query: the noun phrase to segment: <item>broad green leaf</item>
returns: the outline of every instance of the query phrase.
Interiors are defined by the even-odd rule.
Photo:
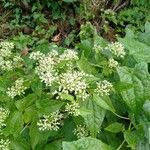
[[[73,102],[74,101],[74,97],[72,95],[68,94],[61,94],[62,99],[68,100]]]
[[[19,136],[17,139],[11,141],[11,148],[14,150],[30,150],[31,148],[29,142],[27,141],[28,140]]]
[[[28,107],[34,103],[36,102],[37,96],[34,94],[29,94],[28,96],[22,99],[15,102],[15,104],[17,108],[19,111],[23,111]]]
[[[112,148],[101,141],[97,139],[89,137],[85,138],[83,138],[73,142],[63,142],[63,150],[112,150]]]
[[[37,118],[38,113],[36,109],[35,105],[33,105],[29,107],[24,110],[23,119],[25,123],[29,123],[33,121],[31,120],[34,120],[36,118]]]
[[[85,104],[86,110],[87,108],[90,112],[91,110],[91,113],[86,115],[81,116],[84,118],[85,122],[85,123],[87,127],[91,133],[92,136],[96,136],[97,132],[101,131],[100,130],[100,128],[105,116],[105,110],[99,106],[91,99],[87,100],[86,99],[84,106]]]
[[[125,91],[129,89],[133,88],[133,85],[129,83],[121,82],[117,82],[119,83],[114,83],[113,85],[116,91],[119,92]]]
[[[77,60],[77,64],[80,70],[86,72],[84,73],[92,74],[96,74],[97,72],[97,71],[93,65],[92,65],[83,55],[78,62]]]
[[[30,134],[30,141],[32,149],[34,149],[37,144],[45,142],[44,143],[46,144],[49,134],[49,132],[45,132],[39,131],[38,127],[36,123],[32,123],[30,127],[29,136]]]
[[[64,121],[63,131],[64,135],[64,141],[72,141],[76,139],[76,137],[73,132],[76,126],[74,120],[70,117],[68,118]]]
[[[36,95],[41,96],[42,92],[42,85],[43,85],[41,81],[40,83],[40,80],[35,78],[31,85],[32,90]]]
[[[150,100],[146,100],[143,106],[143,110],[149,114],[150,116]]]
[[[32,124],[30,127],[30,133],[29,131],[30,136],[30,140],[32,148],[33,150],[35,147],[38,143],[40,139],[41,134],[40,134],[36,125]]]
[[[150,41],[149,43],[150,39],[150,22],[146,22],[145,25],[145,32],[144,33],[140,33],[138,37],[139,41],[140,41],[150,46]]]
[[[57,140],[55,141],[50,143],[46,145],[47,146],[43,149],[45,150],[62,150],[62,140]]]
[[[145,25],[145,31],[146,33],[150,33],[150,22],[146,22]]]
[[[115,110],[111,102],[111,101],[108,96],[105,96],[101,97],[97,95],[93,95],[93,99],[97,105],[104,109],[114,112],[115,112]]]
[[[123,129],[123,124],[121,123],[115,122],[109,125],[109,126],[105,128],[105,130],[113,133],[117,133],[122,131]]]
[[[122,91],[121,94],[123,99],[126,103],[129,108],[134,112],[140,112],[140,109],[141,111],[143,105],[146,100],[146,99],[150,98],[150,91],[149,93],[150,85],[150,76],[148,72],[148,67],[146,63],[139,63],[141,64],[137,64],[134,69],[130,69],[126,67],[121,67],[117,69],[118,74],[121,82],[125,82],[133,85],[133,88],[127,89],[126,91]]]
[[[7,125],[4,132],[5,132],[6,135],[9,134],[7,135],[11,134],[15,137],[17,137],[20,133],[21,135],[21,133],[23,129],[23,117],[21,112],[17,111],[15,111],[10,117],[8,121]]]
[[[51,113],[60,109],[64,103],[63,101],[58,101],[60,100],[55,101],[57,100],[44,99],[40,99],[36,101],[36,106],[38,110],[39,114],[44,114]]]
[[[125,131],[124,133],[124,137],[129,146],[133,149],[136,149],[137,146],[139,141],[142,137],[142,133],[141,135],[140,130],[136,130],[138,131]]]
[[[148,141],[145,139],[141,140],[140,140],[136,149],[137,150],[149,150],[150,149],[150,145]]]
[[[150,62],[150,47],[147,45],[134,39],[130,38],[126,38],[128,37],[121,39],[120,37],[119,42],[121,42],[124,46],[129,52],[130,55],[133,55],[134,59],[138,62],[148,62],[146,63]]]

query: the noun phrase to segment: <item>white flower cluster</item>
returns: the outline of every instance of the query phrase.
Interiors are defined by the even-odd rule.
[[[31,59],[36,60],[38,61],[37,66],[35,69],[36,74],[38,75],[42,82],[43,82],[47,85],[45,86],[50,86],[54,83],[52,82],[57,82],[58,80],[58,74],[56,69],[55,69],[57,64],[58,64],[62,61],[76,60],[78,59],[77,52],[76,52],[72,50],[66,49],[68,50],[65,50],[60,56],[56,50],[53,50],[47,54],[46,55],[38,51],[36,52],[32,52],[29,57]],[[66,65],[70,67],[72,65],[68,62]]]
[[[62,61],[74,60],[78,60],[79,59],[77,54],[78,53],[72,50],[68,49],[64,51],[63,54],[62,53],[59,57],[59,60]]]
[[[124,57],[126,54],[126,53],[122,44],[118,42],[113,43],[109,44],[107,48],[117,57],[124,58]]]
[[[8,110],[1,107],[0,108],[0,130],[1,128],[6,126],[5,121],[9,114],[9,111]]]
[[[95,90],[96,93],[102,96],[106,95],[110,95],[110,92],[113,87],[113,85],[109,82],[106,80],[101,81],[96,83],[97,84],[97,88]]]
[[[11,143],[9,139],[3,140],[5,139],[0,139],[0,150],[10,150],[10,143]]]
[[[73,93],[77,96],[83,100],[85,100],[89,95],[86,91],[87,87],[88,89],[88,84],[86,82],[85,78],[89,76],[83,72],[75,71],[73,71],[69,70],[68,72],[64,73],[61,74],[59,78],[59,89],[58,93],[61,93],[59,92],[66,94]]]
[[[117,68],[119,65],[117,61],[112,58],[110,58],[108,64],[109,68],[114,69],[112,68]]]
[[[6,60],[2,57],[0,57],[0,69],[4,71],[9,71],[13,69],[13,62],[10,60]]]
[[[20,56],[15,56],[12,58],[11,59],[12,55],[12,49],[14,48],[14,44],[10,42],[0,42],[0,55],[1,53],[0,60],[0,69],[2,69],[4,71],[9,71],[13,69],[14,67],[18,67],[22,64],[20,63],[24,61],[23,60]]]
[[[89,136],[88,135],[88,131],[87,131],[85,126],[84,125],[82,126],[83,125],[78,125],[76,129],[74,131],[74,135],[76,135],[78,139],[85,137]]]
[[[10,57],[12,53],[11,51],[14,47],[14,44],[13,43],[4,41],[5,42],[0,42],[0,51],[1,57]]]
[[[41,80],[43,82],[47,85],[45,86],[51,86],[53,82],[57,80],[58,77],[56,76],[58,76],[56,71],[54,67],[57,62],[55,61],[55,57],[50,53],[48,54],[40,59],[39,58],[38,65],[35,69],[35,71]]]
[[[38,126],[40,131],[51,130],[55,130],[56,131],[60,128],[61,124],[61,119],[63,118],[63,114],[59,113],[59,111],[55,111],[57,112],[54,112],[49,115],[44,115],[43,118],[42,118],[37,122],[37,126]]]
[[[39,51],[35,51],[37,52],[32,52],[29,57],[30,59],[37,60],[42,59],[44,56],[44,54]]]
[[[7,95],[13,99],[15,96],[19,95],[24,94],[26,89],[28,88],[23,85],[24,83],[24,82],[23,78],[20,78],[16,80],[14,84],[14,85],[9,88],[8,89],[6,93],[7,93]]]
[[[79,107],[80,109],[79,103],[75,102],[71,103],[72,104],[68,103],[67,103],[65,107],[65,111],[68,112],[69,115],[78,116],[80,115]]]

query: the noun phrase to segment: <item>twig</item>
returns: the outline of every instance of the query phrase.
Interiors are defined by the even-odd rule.
[[[115,11],[117,11],[121,9],[127,5],[128,5],[129,1],[130,0],[125,1],[122,5],[118,6],[118,9],[117,7]]]
[[[7,16],[13,11],[11,10],[9,11],[1,18],[2,22],[6,22],[4,21]]]

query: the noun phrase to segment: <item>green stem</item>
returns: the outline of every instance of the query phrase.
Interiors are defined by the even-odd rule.
[[[131,120],[129,118],[122,116],[114,112],[113,112],[116,116],[122,119],[129,120]]]
[[[125,142],[125,140],[123,140],[123,141],[119,147],[118,146],[117,150],[120,150],[124,144]]]

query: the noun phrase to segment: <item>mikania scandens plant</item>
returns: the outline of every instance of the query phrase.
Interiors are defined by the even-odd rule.
[[[38,114],[38,118],[36,121],[36,126],[41,134],[42,133],[53,131],[59,131],[62,127],[66,118],[73,117],[77,117],[82,116],[82,104],[89,99],[95,94],[102,97],[104,96],[108,96],[112,93],[113,85],[109,79],[104,77],[103,78],[95,76],[84,71],[80,69],[78,62],[81,59],[77,51],[71,49],[67,49],[62,52],[56,50],[52,50],[46,54],[39,51],[31,52],[29,56],[27,56],[33,64],[32,68],[34,76],[38,77],[38,82],[42,83],[43,87],[43,93],[52,95],[49,98],[59,102],[59,101],[63,102],[63,106],[56,110],[50,113],[46,113]],[[115,70],[119,65],[119,64],[113,55],[119,58],[123,59],[126,54],[122,45],[118,43],[111,43],[106,47],[102,47],[97,45],[93,48],[96,48],[96,53],[102,53],[105,49],[109,50],[112,56],[107,58],[107,65],[111,70]],[[11,85],[7,87],[6,91],[6,95],[11,98],[11,102],[15,102],[22,97],[26,96],[30,89],[30,87],[25,84],[27,80],[31,80],[24,77],[18,77]],[[13,52],[11,51],[14,46],[12,43],[0,43],[2,51],[4,49],[9,52],[3,54],[3,59],[9,56],[9,60],[16,63],[24,60],[20,57],[18,58],[15,54],[12,58]],[[77,139],[85,137],[91,135],[86,126],[84,122],[83,125],[77,125],[76,129],[72,130],[72,134],[76,135]],[[0,115],[0,127],[7,127],[7,122],[4,122],[9,114],[9,110],[4,110],[6,109],[2,108],[0,110],[1,117]],[[0,144],[5,146],[7,148],[10,143],[6,140],[7,141],[2,140]],[[20,69],[23,67],[19,65]],[[44,90],[46,89],[48,93]],[[104,58],[103,54],[101,54]],[[3,71],[5,70],[1,68]]]

